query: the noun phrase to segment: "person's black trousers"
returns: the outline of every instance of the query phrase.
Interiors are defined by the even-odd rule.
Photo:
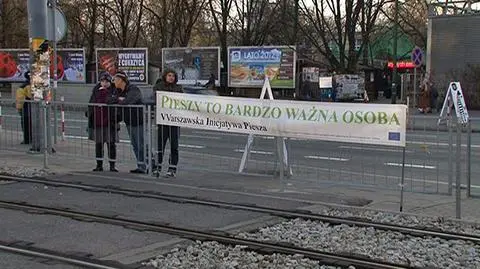
[[[109,162],[116,162],[116,144],[114,143],[107,143],[108,148],[108,152]],[[104,153],[104,143],[96,143],[95,146],[96,160],[99,161],[103,161]]]
[[[162,125],[158,125],[157,148],[158,146],[158,158],[159,166],[161,165],[165,151],[166,145],[167,140],[170,140],[170,145],[171,155],[169,159],[169,170],[176,171],[179,158],[179,154],[178,150],[179,144],[179,136],[180,128],[176,126]]]

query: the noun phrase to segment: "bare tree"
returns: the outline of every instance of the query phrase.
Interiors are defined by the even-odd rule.
[[[276,13],[281,1],[271,2],[264,0],[235,0],[234,3],[235,8],[234,13],[236,14],[233,20],[232,27],[238,44],[246,46],[253,45],[263,45],[274,29],[274,23],[276,20]]]
[[[165,0],[158,1],[145,3],[144,8],[147,10],[152,21],[150,25],[156,25],[158,28],[160,43],[161,47],[171,47],[176,45],[183,46],[188,46],[194,27],[203,11],[206,4],[206,0],[180,0],[176,2]]]
[[[426,47],[427,41],[427,26],[426,28],[428,17],[428,0],[410,0],[402,2],[399,6],[399,22],[398,24],[402,32],[409,36],[412,41],[419,46]],[[382,9],[382,13],[388,20],[390,24],[393,24],[394,12],[395,12],[393,3],[388,5],[385,5]]]
[[[100,22],[103,16],[101,9],[101,4],[100,0],[71,0],[69,1],[62,1],[61,7],[67,18],[68,30],[68,35],[70,38],[65,42],[67,46],[80,47],[86,46],[87,62],[95,62],[95,48],[98,43],[98,38],[99,28],[103,28],[106,26]]]
[[[28,47],[28,31],[27,8],[26,1],[8,0],[0,1],[0,47],[4,47],[15,48],[22,47],[20,48]]]
[[[218,35],[214,21],[211,15],[210,8],[207,1],[199,17],[197,22],[192,31],[192,34],[190,42],[192,46],[220,46],[219,42]]]
[[[205,10],[206,0],[181,0],[178,6],[182,6],[182,10],[179,11],[180,15],[178,18],[180,22],[179,27],[178,41],[180,46],[186,46],[189,44],[195,24],[197,23],[200,16]]]
[[[313,6],[309,5],[306,0],[300,0],[300,13],[304,21],[299,27],[318,52],[326,59],[330,66],[338,72],[355,72],[359,58],[365,45],[368,41],[375,27],[380,8],[389,0],[312,0]],[[362,42],[358,47],[358,42],[361,38]]]
[[[369,59],[369,54],[370,50],[369,49],[371,42],[373,36],[378,32],[379,28],[381,28],[378,24],[380,14],[384,5],[388,4],[389,0],[365,0],[364,4],[361,11],[361,21],[360,19],[361,36],[362,42],[359,50],[363,55],[363,64],[366,66],[370,64]]]
[[[136,47],[138,43],[142,26],[142,21],[144,10],[144,4],[145,0],[112,0],[105,4],[101,5],[106,8],[106,16],[108,23],[108,27],[112,35],[112,39],[116,39],[116,46],[123,47]]]
[[[230,13],[232,9],[233,0],[208,0],[209,4],[210,10],[213,20],[218,36],[219,42],[221,45],[221,61],[224,67],[222,71],[225,73],[227,67],[228,55],[227,47],[229,34],[228,26],[230,19]],[[223,76],[222,85],[226,85],[225,77]]]

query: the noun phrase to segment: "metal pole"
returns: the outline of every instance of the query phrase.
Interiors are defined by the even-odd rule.
[[[468,123],[467,128],[467,157],[466,155],[467,161],[467,197],[471,198],[471,143],[472,129],[471,122],[469,119]]]
[[[31,79],[31,85],[34,102],[32,102],[32,135],[33,139],[32,144],[32,150],[35,152],[41,152],[44,143],[40,143],[42,138],[47,139],[41,128],[42,120],[41,100],[45,100],[46,95],[50,89],[49,65],[50,67],[49,47],[47,39],[48,35],[48,29],[47,25],[48,19],[48,9],[47,0],[28,0],[27,3],[29,27],[29,36],[32,59],[31,62],[31,77],[36,79]]]
[[[57,51],[56,30],[56,24],[55,15],[56,7],[57,3],[55,2],[58,0],[53,0],[51,1],[52,5],[52,22],[53,36],[52,34],[53,42],[52,40],[53,46],[53,102],[57,101],[56,97],[57,91],[57,67],[58,69],[57,62]],[[57,121],[58,117],[57,108],[55,104],[53,105],[54,123],[54,135],[53,133],[54,140],[54,144],[57,144]]]
[[[457,132],[456,153],[456,218],[459,219],[461,218],[461,144],[462,126],[458,121],[457,124]]]
[[[394,35],[393,40],[393,64],[392,85],[392,91],[391,102],[392,104],[396,104],[397,91],[396,79],[397,75],[397,51],[398,43],[397,36],[398,32],[399,8],[399,0],[395,0],[395,8],[394,23],[394,27],[393,31]]]
[[[448,158],[448,194],[452,196],[453,188],[453,160],[452,156],[453,152],[453,139],[452,122],[452,118],[451,114],[450,114],[447,119],[447,123],[449,142],[449,148],[448,153],[449,151]]]
[[[44,169],[48,169],[48,157],[49,151],[47,135],[48,135],[48,128],[47,109],[47,105],[45,101],[42,101],[43,121],[44,141],[43,139],[44,145]]]
[[[147,158],[149,165],[148,164],[149,173],[152,177],[153,175],[153,157],[152,153],[153,149],[152,132],[152,116],[151,118],[152,112],[152,106],[148,104],[147,109],[147,154]]]
[[[417,99],[416,101],[417,95],[417,67],[415,67],[414,70],[414,78],[413,87],[414,85],[413,90],[413,109],[416,109],[417,105]]]
[[[405,167],[406,151],[406,147],[403,147],[402,160],[402,165],[401,182],[401,189],[400,206],[400,212],[403,212],[404,198],[404,193],[405,175]]]
[[[283,142],[283,138],[279,137],[277,137],[277,150],[279,158],[277,158],[279,161],[279,172],[281,188],[282,192],[284,191],[284,168],[285,170],[284,161]]]
[[[148,125],[150,123],[149,119],[151,115],[147,115],[148,111],[150,111],[149,106],[142,106],[144,107],[140,108],[142,112],[143,122],[143,127],[142,125],[144,138],[143,141],[143,145],[138,145],[143,147],[144,151],[143,157],[144,159],[144,163],[147,170],[146,173],[149,174],[148,170],[153,170],[150,168],[152,164],[150,160],[149,159],[150,156],[149,151],[149,145],[150,141],[148,135],[146,140],[145,137],[145,133],[150,131],[149,130]],[[137,110],[139,109],[138,107]]]

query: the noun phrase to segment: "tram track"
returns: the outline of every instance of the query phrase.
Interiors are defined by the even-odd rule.
[[[123,265],[115,262],[103,261],[86,257],[82,257],[78,256],[51,250],[39,248],[21,243],[17,242],[6,242],[0,241],[0,251],[26,256],[56,261],[62,263],[78,266],[83,268],[100,269],[134,269],[130,266]]]
[[[346,267],[353,266],[357,269],[365,268],[374,269],[396,269],[415,268],[405,265],[399,265],[381,261],[374,260],[358,255],[348,255],[324,252],[295,246],[290,244],[265,242],[247,239],[243,239],[221,232],[215,231],[211,232],[194,230],[158,223],[146,222],[124,218],[101,215],[95,214],[63,208],[56,208],[30,204],[23,202],[5,201],[0,199],[0,208],[23,211],[32,214],[45,214],[75,219],[76,220],[94,222],[125,227],[126,228],[160,233],[178,236],[192,240],[207,241],[214,241],[228,245],[241,245],[245,246],[250,250],[267,254],[278,253],[288,255],[302,255],[307,258],[321,262],[330,265]],[[102,268],[100,267],[90,267],[93,268]]]
[[[436,237],[448,240],[462,240],[469,241],[480,244],[480,236],[430,229],[421,228],[369,221],[362,219],[345,218],[325,215],[313,213],[305,210],[287,210],[255,205],[234,203],[202,199],[195,197],[187,197],[150,191],[142,191],[126,189],[112,186],[100,186],[81,183],[73,183],[58,181],[57,180],[25,178],[10,176],[0,176],[0,180],[5,180],[17,182],[23,182],[35,184],[42,184],[53,187],[60,187],[78,189],[85,191],[96,192],[102,192],[123,195],[138,198],[146,198],[178,203],[186,203],[220,208],[232,210],[242,210],[259,213],[267,214],[288,219],[300,218],[307,220],[329,223],[333,225],[345,225],[361,227],[371,227],[380,230],[396,232],[417,237]]]

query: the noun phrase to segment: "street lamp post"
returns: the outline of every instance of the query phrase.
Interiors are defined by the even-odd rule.
[[[391,87],[392,91],[391,102],[392,104],[396,104],[397,92],[397,61],[397,52],[398,40],[398,36],[399,4],[399,0],[395,0],[394,20],[394,24],[393,33],[394,34],[393,41],[393,66],[392,83]]]

